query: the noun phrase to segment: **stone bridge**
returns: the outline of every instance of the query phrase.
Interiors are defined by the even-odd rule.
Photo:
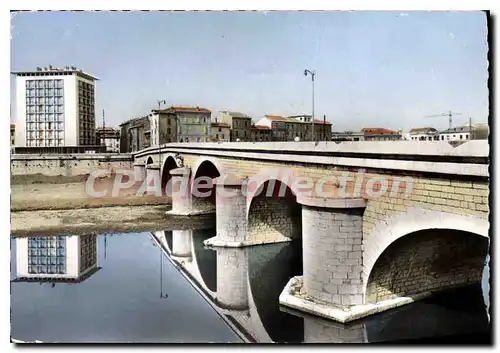
[[[145,176],[173,194],[173,214],[189,215],[202,212],[216,212],[217,236],[204,242],[212,246],[236,247],[285,241],[302,236],[303,256],[303,276],[292,278],[280,297],[281,304],[342,322],[346,322],[419,299],[443,289],[479,281],[489,246],[489,146],[487,141],[469,141],[455,148],[445,142],[422,143],[402,141],[398,142],[345,142],[338,144],[327,142],[170,144],[141,151],[134,155],[134,168],[138,179]]]
[[[242,247],[238,248],[218,247],[204,247],[203,240],[210,236],[212,232],[205,230],[175,230],[173,231],[158,231],[151,233],[152,238],[169,259],[195,288],[244,341],[261,343],[284,342],[324,343],[351,343],[382,342],[423,337],[433,337],[449,333],[449,326],[454,328],[454,334],[469,333],[471,326],[486,326],[488,321],[486,316],[465,318],[458,313],[440,310],[431,305],[413,309],[409,306],[351,323],[342,324],[276,306],[281,291],[290,277],[301,272],[300,243],[287,244],[281,243],[274,244],[264,247]],[[407,321],[409,314],[412,318],[411,322]],[[417,310],[420,314],[414,315]],[[380,329],[382,323],[384,330]]]

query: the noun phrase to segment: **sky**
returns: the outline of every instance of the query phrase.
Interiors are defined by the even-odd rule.
[[[96,89],[96,123],[100,125],[104,108],[107,125],[117,126],[128,119],[145,115],[157,107],[157,100],[166,100],[167,105],[188,105],[209,108],[215,117],[220,110],[240,111],[258,119],[266,114],[279,115],[310,114],[312,109],[312,78],[304,76],[304,69],[315,70],[315,117],[332,121],[335,131],[356,130],[370,126],[408,129],[419,126],[448,127],[448,117],[429,118],[425,116],[451,111],[463,114],[454,117],[454,125],[466,123],[471,116],[473,122],[488,122],[488,51],[486,15],[482,12],[384,12],[355,11],[284,12],[29,12],[13,14],[11,21],[11,71],[35,70],[37,66],[75,66],[99,78]],[[11,106],[15,97],[14,80],[11,76]],[[11,121],[15,123],[15,106],[11,107]]]

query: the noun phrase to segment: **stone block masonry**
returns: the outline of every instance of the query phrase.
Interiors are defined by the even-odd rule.
[[[362,217],[364,200],[352,200],[348,208],[339,208],[325,207],[315,200],[309,202],[302,200],[303,204],[302,214],[303,234],[303,248],[304,290],[306,294],[316,299],[330,304],[346,306],[363,304],[362,267],[362,253],[358,248],[362,241]],[[345,200],[332,200],[331,206],[340,207],[341,201],[345,204]]]
[[[481,280],[484,262],[488,249],[488,239],[479,235],[463,232],[441,230],[437,231],[429,230],[403,237],[397,240],[388,247],[377,261],[371,272],[367,285],[366,294],[366,302],[373,303],[385,300],[414,295],[424,292],[429,292],[474,283],[479,283]]]
[[[248,220],[248,238],[250,241],[281,240],[286,241],[301,236],[301,206],[294,200],[268,198],[259,196],[253,200],[249,209]]]

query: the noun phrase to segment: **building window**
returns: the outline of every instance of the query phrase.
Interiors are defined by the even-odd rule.
[[[221,138],[224,139],[224,134],[223,135],[222,133]]]
[[[239,137],[239,131],[236,131],[236,137]]]
[[[34,237],[28,239],[28,274],[66,274],[66,238],[62,236],[52,236],[50,237]]]
[[[464,139],[463,138],[462,134],[459,135],[460,140]]]

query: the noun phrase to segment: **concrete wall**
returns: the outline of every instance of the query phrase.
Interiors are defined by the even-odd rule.
[[[96,170],[108,170],[112,172],[121,169],[132,169],[133,161],[131,155],[106,155],[76,154],[74,155],[46,155],[42,156],[36,155],[13,155],[11,159],[11,175],[21,175],[40,174],[50,176],[55,176],[60,175],[67,176],[82,175],[89,174]]]

